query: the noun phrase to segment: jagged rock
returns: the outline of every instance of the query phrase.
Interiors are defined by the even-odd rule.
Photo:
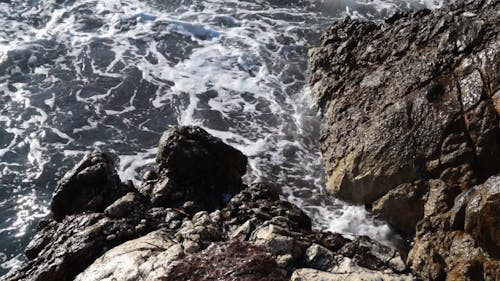
[[[256,219],[250,219],[238,227],[231,227],[235,230],[230,231],[229,237],[232,239],[241,241],[246,240],[250,237],[249,236],[255,228],[256,223]]]
[[[163,134],[160,140],[157,161],[160,177],[161,178],[155,181],[155,175],[148,175],[145,182],[140,187],[141,193],[151,198],[151,202],[157,206],[181,204],[189,199],[194,202],[201,209],[214,209],[222,207],[231,197],[243,188],[241,178],[246,173],[247,158],[241,152],[209,134],[201,128],[187,126],[185,127],[172,127]]]
[[[284,280],[296,269],[305,264],[343,274],[349,270],[357,273],[372,270],[379,270],[389,274],[402,272],[404,267],[398,254],[393,250],[363,237],[351,240],[337,234],[312,231],[310,218],[296,206],[280,199],[278,187],[264,184],[243,185],[236,177],[243,174],[242,158],[232,167],[222,168],[222,164],[230,165],[231,157],[238,157],[240,153],[196,128],[181,128],[170,132],[161,153],[165,158],[159,157],[160,173],[149,172],[144,178],[139,192],[130,186],[122,192],[112,193],[115,187],[123,185],[112,168],[111,162],[106,162],[104,157],[93,162],[88,156],[74,170],[61,186],[66,189],[76,187],[84,200],[74,199],[82,206],[72,209],[76,214],[66,214],[61,221],[51,220],[43,222],[26,252],[30,260],[17,271],[6,277],[6,281],[33,280],[38,281],[103,280],[185,280],[189,278],[199,280],[210,280],[214,278],[246,280]],[[216,170],[207,167],[203,168],[217,176],[234,168],[238,171],[225,178],[216,179],[202,173],[203,178],[196,178],[196,171],[184,171],[190,161],[198,161],[197,166],[208,165],[207,159],[219,161]],[[175,193],[182,193],[174,202],[171,196],[159,206],[154,205],[155,188],[166,181]],[[238,184],[242,189],[234,196],[209,205],[200,200],[201,195],[219,200],[235,190],[230,188],[231,184]],[[113,194],[97,209],[90,209],[87,203],[106,194]],[[229,184],[215,188],[203,185],[202,179],[206,177],[209,184]]]
[[[26,252],[30,260],[17,271],[5,277],[5,280],[48,281],[54,280],[67,281],[73,280],[76,274],[83,270],[108,249],[130,239],[135,238],[146,233],[146,230],[137,219],[128,219],[114,220],[106,217],[102,214],[91,213],[91,214],[68,215],[62,222],[51,221],[39,230],[27,248]]]
[[[84,211],[102,212],[106,207],[117,199],[133,189],[128,185],[123,184],[120,180],[114,167],[114,163],[111,156],[105,153],[95,152],[97,153],[88,154],[71,170],[67,173],[59,183],[54,193],[51,203],[51,210],[55,220],[60,221],[67,215],[78,213]]]
[[[342,273],[334,273],[322,271],[314,269],[305,268],[301,268],[294,271],[290,280],[293,281],[362,281],[413,281],[413,277],[405,275],[399,275],[361,269],[358,271]]]
[[[409,254],[407,262],[426,279],[433,280],[475,280],[494,280],[500,272],[500,262],[498,258],[498,236],[496,232],[498,228],[498,198],[496,198],[498,191],[498,176],[491,178],[482,185],[474,187],[459,194],[460,189],[450,189],[444,182],[433,181],[429,196],[424,208],[424,218],[417,227],[417,236],[413,247]]]
[[[498,116],[493,105],[493,96],[500,87],[498,64],[499,59],[498,20],[498,1],[467,1],[467,4],[458,4],[442,10],[401,13],[381,24],[348,20],[335,23],[323,34],[321,46],[310,53],[310,83],[313,89],[312,93],[326,116],[326,122],[321,139],[321,147],[329,180],[328,189],[339,197],[350,201],[370,203],[401,184],[428,177],[440,178],[448,184],[455,184],[466,188],[500,170],[500,137],[498,131]]]
[[[416,224],[423,218],[424,214],[425,195],[427,194],[429,188],[427,182],[423,181],[419,181],[412,183],[408,183],[402,184],[393,189],[373,203],[372,210],[378,217],[387,221],[407,237],[412,237],[414,234]]]
[[[493,257],[497,259],[500,259],[500,182],[500,174],[489,179],[484,183],[476,188],[476,190],[467,204],[465,212],[464,230],[472,236],[479,244],[479,245]]]
[[[500,171],[499,91],[500,87],[500,19],[498,15],[500,1],[465,1],[452,2],[449,7],[433,11],[425,10],[399,13],[382,23],[362,22],[348,19],[333,24],[321,37],[321,46],[310,52],[310,82],[313,95],[326,119],[320,141],[328,180],[328,190],[340,198],[372,206],[374,211],[408,236],[416,235],[407,263],[426,280],[495,280],[500,270],[498,264],[496,231],[500,214],[489,209],[498,209],[494,190],[488,182],[490,193],[470,190]],[[482,201],[485,196],[492,200]]]

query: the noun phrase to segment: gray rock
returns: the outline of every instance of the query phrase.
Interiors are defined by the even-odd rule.
[[[489,178],[485,183],[477,187],[466,207],[465,214],[464,229],[467,233],[471,234],[481,247],[496,259],[500,259],[500,179],[500,175]]]
[[[322,246],[317,244],[313,244],[306,250],[305,257],[305,263],[306,267],[320,270],[325,271],[330,271],[335,266],[337,262],[333,253],[326,248]]]
[[[157,280],[164,275],[169,265],[174,261],[183,257],[184,254],[181,246],[175,243],[172,236],[163,231],[159,230],[150,233],[137,239],[128,241],[108,251],[96,260],[83,272],[76,276],[75,281],[85,281],[90,280],[97,281],[112,280],[135,281],[150,281]]]
[[[248,239],[250,234],[252,233],[255,228],[256,220],[254,219],[250,219],[241,225],[237,227],[232,227],[237,229],[233,230],[235,231],[231,231],[230,236],[231,239],[243,241]]]
[[[283,232],[285,230],[281,230],[276,226],[271,224],[264,226],[258,227],[252,234],[249,240],[250,241],[257,245],[263,246],[267,246],[270,250],[273,255],[282,255],[292,253],[294,252],[294,248],[295,242],[292,237],[279,234],[279,232]]]
[[[333,273],[321,271],[313,269],[305,268],[295,270],[290,280],[293,281],[413,281],[413,277],[408,275],[404,275],[388,274],[382,272],[372,271],[364,269],[355,272],[339,273]]]
[[[106,208],[103,212],[108,216],[114,218],[122,218],[128,215],[136,209],[140,209],[142,203],[137,193],[130,192],[118,199]]]
[[[101,214],[92,213],[66,216],[64,220],[60,222],[52,221],[39,230],[28,246],[26,250],[30,260],[17,271],[5,276],[3,280],[50,281],[54,280],[67,281],[73,280],[76,275],[90,265],[93,261],[110,248],[130,239],[135,238],[145,233],[145,229],[136,228],[139,223],[135,218],[115,220]]]
[[[187,253],[192,253],[204,249],[213,242],[219,241],[223,238],[222,234],[221,223],[217,216],[218,215],[212,215],[205,211],[196,213],[191,220],[185,220],[175,235],[177,241],[181,241]],[[213,213],[217,214],[218,210]]]

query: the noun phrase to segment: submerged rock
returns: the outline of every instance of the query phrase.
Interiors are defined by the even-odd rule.
[[[310,82],[313,95],[326,119],[320,141],[328,179],[328,190],[339,198],[365,204],[410,239],[415,235],[415,240],[407,262],[427,280],[496,280],[499,274],[497,241],[500,215],[496,193],[497,180],[488,178],[500,173],[500,129],[499,125],[500,57],[500,19],[498,15],[500,1],[456,1],[448,7],[433,11],[426,10],[399,13],[382,23],[362,22],[348,19],[333,24],[321,37],[321,46],[310,52]]]

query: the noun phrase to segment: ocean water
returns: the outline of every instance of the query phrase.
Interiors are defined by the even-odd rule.
[[[353,206],[324,195],[324,178],[317,140],[320,119],[310,101],[306,82],[308,49],[317,45],[321,31],[334,21],[347,15],[366,20],[379,20],[400,9],[439,8],[445,0],[217,0],[66,0],[0,0],[0,277],[23,260],[22,251],[32,236],[39,220],[49,215],[48,205],[57,182],[86,152],[98,149],[115,153],[120,159],[119,171],[122,180],[138,180],[144,171],[154,166],[156,146],[162,132],[171,125],[198,125],[244,152],[250,159],[246,182],[269,181],[283,186],[282,197],[302,207],[313,219],[315,228],[343,233],[347,235],[367,235],[386,244],[396,239],[387,225],[371,217],[362,206]]]

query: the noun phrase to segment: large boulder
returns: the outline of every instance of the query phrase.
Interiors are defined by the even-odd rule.
[[[221,140],[212,136],[199,127],[185,126],[183,127],[172,127],[163,134],[160,140],[157,158],[159,180],[152,176],[148,176],[149,180],[140,187],[141,193],[151,198],[151,202],[155,205],[160,206],[168,204],[180,204],[188,199],[194,202],[199,209],[216,209],[224,205],[232,196],[240,191],[243,187],[241,177],[246,173],[247,158],[238,150],[226,144]]]
[[[468,3],[433,12],[427,11],[400,13],[380,24],[356,21],[347,19],[334,24],[322,35],[321,46],[310,52],[310,82],[313,95],[325,116],[326,120],[320,142],[328,178],[328,190],[339,197],[351,201],[369,204],[400,184],[409,183],[422,178],[442,178],[445,182],[467,188],[500,170],[500,142],[496,95],[500,88],[500,43],[498,39],[499,21],[497,13],[498,1],[468,1]]]
[[[204,179],[212,183],[217,182],[221,182],[237,184],[241,184],[241,178],[246,172],[247,159],[245,155],[233,147],[226,144],[221,140],[209,134],[200,127],[188,126],[182,126],[180,127],[172,127],[165,132],[160,139],[158,155],[156,160],[160,173],[164,173],[171,174],[173,179],[178,182],[189,181],[196,179]]]
[[[310,81],[313,96],[325,117],[320,143],[328,179],[327,190],[341,199],[365,204],[409,238],[416,237],[407,261],[424,279],[435,280],[483,280],[495,280],[499,270],[497,248],[498,209],[495,180],[489,180],[484,188],[474,187],[500,172],[500,18],[498,14],[500,1],[465,1],[456,1],[448,7],[433,11],[426,10],[398,13],[381,23],[365,22],[348,19],[335,23],[323,34],[320,46],[310,52]]]

